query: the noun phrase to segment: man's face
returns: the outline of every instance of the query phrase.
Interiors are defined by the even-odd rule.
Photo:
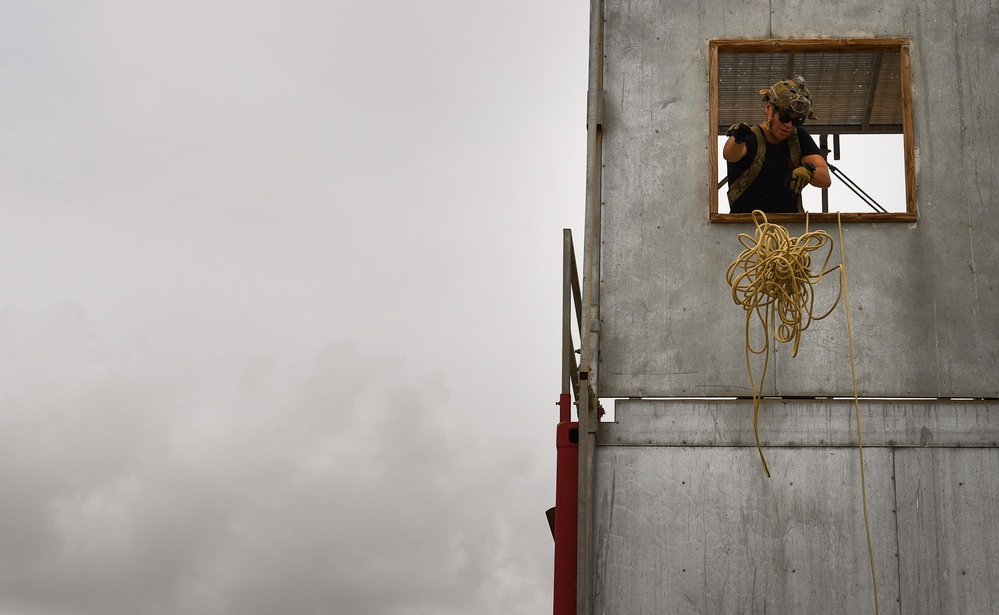
[[[770,120],[771,133],[778,141],[782,141],[788,137],[794,128],[794,125],[790,117],[788,122],[783,122],[775,106],[768,102],[766,105],[766,112],[767,116]]]

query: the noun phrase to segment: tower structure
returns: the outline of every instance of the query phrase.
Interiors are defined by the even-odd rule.
[[[824,3],[813,0],[700,3],[652,0],[592,0],[588,121],[588,168],[578,364],[572,360],[579,424],[576,592],[578,613],[875,613],[901,614],[990,613],[999,608],[999,339],[999,188],[992,151],[999,134],[999,11],[995,3],[949,0]],[[806,331],[796,358],[787,346],[776,345],[762,393],[758,430],[773,475],[767,479],[755,448],[752,393],[745,359],[745,314],[734,302],[724,272],[742,248],[736,235],[754,232],[750,219],[724,215],[724,195],[716,185],[720,91],[718,54],[769,52],[800,69],[807,53],[831,54],[844,62],[807,74],[819,119],[823,108],[864,107],[867,133],[901,131],[905,146],[898,152],[865,151],[865,164],[878,165],[880,156],[903,156],[907,207],[897,214],[841,215],[849,303]],[[838,90],[854,61],[872,76],[897,61],[900,122],[874,120],[876,78]],[[820,213],[807,222],[839,240],[837,215]],[[818,303],[833,301],[839,281],[832,278],[819,290]],[[862,491],[857,416],[863,432],[866,499]],[[778,218],[794,235],[805,231],[805,218]],[[599,420],[599,404],[615,399],[614,421]],[[786,75],[774,73],[762,87]]]

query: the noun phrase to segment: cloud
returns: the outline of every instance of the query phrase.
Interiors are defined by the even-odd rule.
[[[587,10],[574,5],[476,5],[445,0],[422,4],[336,0],[332,3],[165,3],[96,2],[72,9],[23,5],[2,25],[9,70],[0,71],[10,135],[0,156],[3,302],[0,317],[0,481],[8,503],[0,513],[0,612],[43,614],[340,612],[379,615],[538,613],[550,609],[551,539],[543,514],[553,498],[555,397],[558,387],[560,232],[582,201]]]
[[[544,502],[513,503],[534,465],[531,453],[516,448],[501,452],[480,449],[475,434],[462,434],[446,420],[449,390],[442,375],[414,372],[401,357],[370,356],[348,341],[326,343],[294,366],[264,355],[243,358],[238,375],[225,383],[204,376],[212,371],[138,344],[110,348],[78,306],[66,304],[35,312],[7,310],[0,313],[0,449],[0,483],[6,495],[0,526],[0,610],[81,615],[185,613],[347,613],[359,615],[529,612],[547,604],[545,569],[522,564],[524,540],[514,528],[533,513],[540,529]]]

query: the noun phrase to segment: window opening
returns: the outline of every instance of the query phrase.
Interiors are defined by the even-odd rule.
[[[718,146],[711,152],[713,185],[710,214],[712,221],[748,221],[749,214],[731,214],[727,197],[727,166],[721,152],[728,126],[737,123],[758,124],[764,121],[764,103],[758,91],[780,80],[804,75],[811,93],[815,118],[804,123],[830,166],[831,187],[823,190],[810,185],[802,191],[804,208],[814,220],[835,220],[841,211],[844,221],[914,221],[916,217],[915,181],[909,79],[908,42],[903,39],[825,39],[817,40],[765,40],[711,41],[711,133]],[[804,217],[800,214],[767,214],[787,221]]]

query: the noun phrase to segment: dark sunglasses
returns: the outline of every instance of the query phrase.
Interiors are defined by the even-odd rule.
[[[775,107],[775,112],[781,122],[786,123],[790,122],[795,127],[801,126],[805,122],[805,118],[800,116],[792,115],[789,111]]]

